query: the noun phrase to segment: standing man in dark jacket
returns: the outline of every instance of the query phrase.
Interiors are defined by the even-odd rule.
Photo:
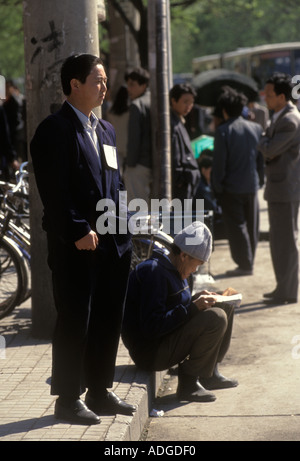
[[[253,267],[259,232],[259,208],[257,194],[259,187],[263,185],[264,164],[262,155],[257,148],[262,132],[262,128],[259,124],[246,120],[241,116],[243,108],[247,102],[246,98],[228,86],[218,101],[226,121],[216,129],[212,173],[212,185],[221,206],[228,237],[232,257],[237,266],[234,270],[228,271],[228,275],[252,275]]]
[[[237,381],[226,378],[219,373],[217,366],[223,359],[230,345],[234,308],[230,304],[222,308],[215,306],[215,294],[204,291],[197,294],[192,298],[187,279],[200,265],[209,260],[212,249],[212,236],[206,225],[200,222],[194,222],[176,235],[171,253],[167,255],[159,251],[155,252],[152,258],[139,264],[131,274],[125,310],[122,333],[123,341],[136,365],[143,369],[154,371],[164,370],[179,363],[177,396],[179,400],[192,401],[214,401],[215,397],[210,390],[237,386]]]
[[[148,86],[149,82],[149,74],[147,70],[142,68],[135,68],[125,76],[128,93],[131,103],[129,107],[128,134],[127,144],[126,165],[124,173],[124,180],[128,196],[128,201],[138,198],[145,200],[148,205],[150,204],[152,179],[152,162],[151,119],[150,114],[151,100],[150,91]]]
[[[77,423],[96,424],[100,422],[99,414],[103,412],[131,414],[135,407],[120,400],[114,393],[107,390],[113,386],[114,371],[131,256],[131,243],[129,235],[112,235],[96,228],[97,218],[96,206],[99,200],[109,198],[119,207],[119,191],[122,187],[117,161],[114,130],[111,124],[99,119],[93,114],[92,109],[102,104],[106,93],[107,78],[101,59],[88,54],[70,56],[63,64],[61,72],[62,87],[67,100],[57,114],[48,116],[38,127],[31,143],[31,153],[36,181],[44,208],[43,226],[48,238],[48,260],[52,275],[55,305],[57,310],[57,321],[53,339],[53,365],[51,385],[51,393],[58,396],[55,407],[55,417]],[[86,405],[79,397],[87,388]]]
[[[171,145],[172,167],[172,198],[177,198],[181,200],[193,198],[197,188],[200,178],[200,174],[198,166],[191,147],[191,141],[188,133],[184,125],[184,118],[191,110],[194,104],[195,92],[191,86],[187,84],[176,84],[170,91],[171,119]]]
[[[264,295],[267,299],[266,302],[281,304],[297,302],[299,281],[298,230],[298,215],[300,195],[300,117],[298,109],[291,101],[292,86],[290,77],[285,74],[275,74],[267,81],[265,89],[265,98],[269,109],[274,111],[271,124],[259,143],[259,148],[266,160],[266,185],[264,198],[268,201],[268,207],[270,230],[270,246],[272,261],[276,279],[276,286],[273,291]]]

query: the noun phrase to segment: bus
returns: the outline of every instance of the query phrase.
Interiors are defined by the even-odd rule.
[[[275,72],[282,72],[293,76],[300,75],[300,42],[285,42],[287,43],[271,44],[244,48],[240,48],[234,51],[216,54],[195,58],[192,61],[192,71],[194,76],[204,71],[215,69],[223,68],[235,71],[252,77],[257,83],[259,90],[262,90],[268,77],[269,77]]]

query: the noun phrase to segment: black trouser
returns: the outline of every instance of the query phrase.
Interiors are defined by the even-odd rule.
[[[61,243],[55,238],[48,236],[49,263],[52,273],[54,298],[57,311],[57,320],[53,340],[53,363],[51,389],[51,394],[63,396],[69,398],[76,398],[88,388],[95,394],[103,392],[107,388],[113,385],[115,363],[118,346],[131,257],[131,251],[127,251],[120,259],[111,239],[109,247],[105,250],[98,249],[94,251],[77,250],[75,245],[67,246]]]
[[[270,229],[270,247],[273,266],[277,285],[275,291],[275,296],[282,299],[293,298],[297,299],[298,295],[299,277],[298,233],[298,219],[299,201],[287,202],[278,203],[268,202],[268,210]]]
[[[252,270],[253,266],[256,249],[258,241],[259,231],[259,208],[257,194],[234,194],[224,193],[220,200],[224,221],[226,227],[230,248],[232,258],[237,265],[242,269],[247,270]]]

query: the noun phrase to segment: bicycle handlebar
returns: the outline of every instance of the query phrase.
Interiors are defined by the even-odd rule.
[[[12,209],[7,202],[9,197],[17,197],[21,199],[28,199],[28,193],[23,189],[27,186],[24,180],[29,174],[26,168],[29,162],[24,162],[20,165],[20,169],[15,173],[16,181],[16,185],[8,182],[0,182],[0,186],[8,188],[2,193],[1,209],[4,210],[17,211]]]

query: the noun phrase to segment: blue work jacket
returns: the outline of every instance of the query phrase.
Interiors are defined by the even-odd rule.
[[[196,306],[193,304],[190,289],[187,280],[183,280],[175,267],[161,250],[158,250],[153,252],[153,257],[139,264],[130,275],[127,298],[124,316],[122,336],[124,344],[129,350],[133,359],[143,357],[146,363],[152,362],[149,354],[165,335],[173,331],[188,321],[197,310]]]

